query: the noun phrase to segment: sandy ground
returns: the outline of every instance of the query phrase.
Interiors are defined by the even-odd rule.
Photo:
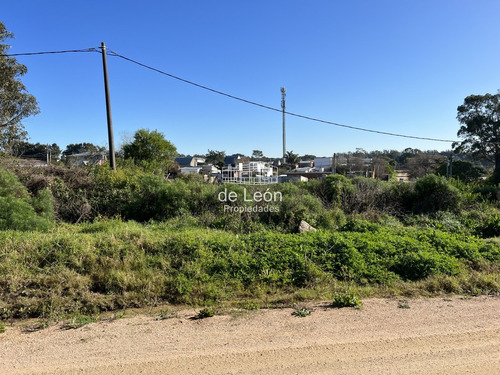
[[[89,324],[79,329],[65,330],[58,325],[34,332],[28,333],[17,324],[0,334],[0,374],[239,374],[500,374],[500,297],[480,297],[469,299],[449,298],[407,300],[408,308],[398,307],[398,300],[366,299],[362,310],[327,308],[326,303],[307,304],[313,314],[303,318],[291,316],[292,309],[277,309],[238,313],[194,321],[195,310],[180,311],[176,318],[157,320],[152,316],[142,315],[110,321],[105,321]]]

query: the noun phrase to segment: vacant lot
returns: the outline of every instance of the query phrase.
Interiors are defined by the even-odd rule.
[[[234,312],[205,319],[194,320],[197,310],[185,310],[174,313],[169,319],[161,319],[158,312],[89,324],[77,329],[64,330],[61,324],[29,333],[22,323],[17,323],[0,336],[0,374],[274,374],[484,374],[500,373],[500,298],[483,296],[472,298],[446,298],[398,300],[371,299],[364,301],[362,310],[329,308],[326,303],[307,304],[312,315],[302,318],[291,315],[293,309],[279,309]]]

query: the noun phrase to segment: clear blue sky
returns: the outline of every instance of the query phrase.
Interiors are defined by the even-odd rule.
[[[495,0],[354,0],[346,1],[244,0],[94,1],[19,1],[4,3],[0,19],[15,35],[10,52],[14,53],[99,47],[102,40],[113,51],[178,76],[242,98],[279,108],[281,99],[280,86],[286,86],[288,111],[348,125],[425,137],[455,139],[459,125],[456,119],[456,109],[467,95],[494,93],[500,88],[500,2]],[[197,88],[110,56],[108,60],[115,142],[118,146],[140,128],[158,129],[184,154],[205,153],[210,149],[251,154],[253,149],[261,149],[266,156],[281,156],[281,114],[246,104]],[[24,122],[32,142],[57,143],[64,149],[68,143],[92,142],[106,147],[107,139],[101,56],[97,53],[18,57],[30,69],[23,81],[39,102],[41,114]],[[415,148],[445,150],[450,148],[450,144],[390,137],[335,127],[287,116],[287,149],[300,154],[330,155],[334,152],[354,151],[356,147],[372,150]]]

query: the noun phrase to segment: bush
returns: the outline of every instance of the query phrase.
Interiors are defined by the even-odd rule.
[[[37,197],[31,198],[28,192],[13,173],[0,169],[0,230],[15,229],[23,231],[38,230],[46,230],[51,226],[53,217],[53,207],[50,192],[46,191],[40,191]]]
[[[416,213],[424,213],[440,211],[458,211],[460,200],[460,192],[445,179],[447,178],[434,175],[428,175],[416,181],[413,199],[413,211]]]

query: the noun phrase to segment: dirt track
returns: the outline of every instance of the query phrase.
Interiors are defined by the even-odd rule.
[[[362,310],[326,308],[326,304],[308,304],[313,314],[304,318],[291,316],[292,309],[267,310],[196,320],[188,319],[196,314],[194,310],[182,311],[177,318],[159,320],[147,315],[90,324],[75,330],[64,330],[58,325],[28,334],[15,327],[7,327],[7,331],[0,335],[0,374],[239,374],[500,374],[500,297],[479,297],[470,299],[450,298],[408,300],[409,308],[398,308],[398,300],[366,299]]]

